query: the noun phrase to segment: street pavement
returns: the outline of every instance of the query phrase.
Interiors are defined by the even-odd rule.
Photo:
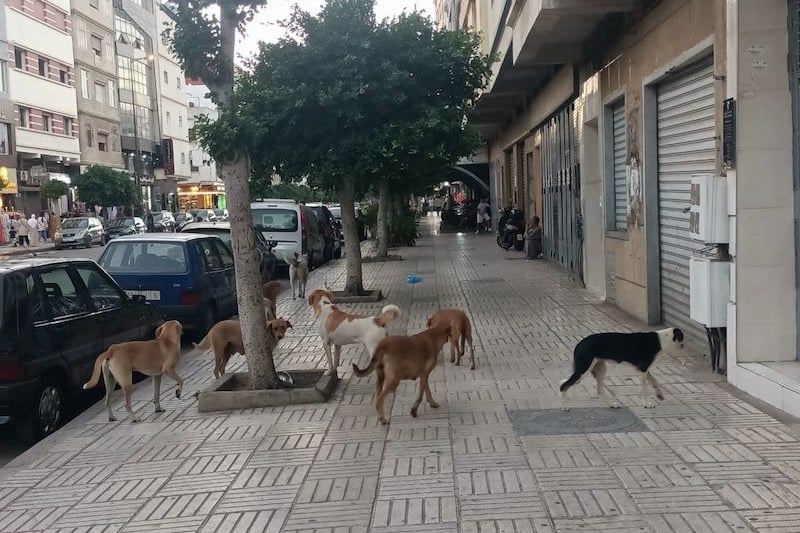
[[[384,289],[385,303],[341,306],[358,312],[375,313],[386,303],[399,304],[404,316],[389,328],[395,333],[418,332],[435,309],[454,306],[470,313],[476,334],[477,368],[455,367],[443,355],[430,380],[439,410],[423,404],[418,419],[408,416],[417,383],[403,382],[389,408],[391,425],[381,427],[374,410],[374,377],[352,378],[350,362],[365,365],[369,358],[362,347],[345,347],[339,372],[344,378],[333,399],[326,404],[199,414],[192,393],[213,381],[210,355],[184,357],[179,370],[187,381],[183,400],[174,399],[173,386],[166,378],[162,385],[163,414],[153,414],[149,381],[136,384],[134,407],[143,417],[141,424],[129,424],[118,396],[113,405],[120,422],[108,423],[101,404],[92,407],[55,434],[0,470],[0,531],[97,531],[376,532],[498,533],[598,531],[677,532],[800,531],[800,441],[796,423],[750,402],[709,371],[706,359],[693,352],[659,359],[654,372],[667,397],[653,410],[638,406],[638,379],[625,367],[611,368],[607,380],[611,394],[628,409],[583,411],[604,406],[593,396],[594,382],[590,376],[572,390],[576,408],[564,417],[556,387],[570,372],[572,346],[592,331],[635,331],[643,326],[587,293],[568,273],[547,262],[523,262],[519,253],[501,251],[490,236],[431,234],[419,240],[417,247],[400,250],[405,261],[365,264],[365,286]],[[323,368],[324,358],[307,303],[281,295],[277,314],[290,318],[294,328],[275,353],[276,363],[282,369]],[[344,285],[344,265],[342,261],[312,272],[309,288]],[[243,357],[235,356],[228,370],[243,370]],[[414,272],[423,282],[410,286],[404,279]]]

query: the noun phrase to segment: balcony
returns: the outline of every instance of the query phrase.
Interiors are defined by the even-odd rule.
[[[71,36],[48,25],[12,9],[7,9],[7,39],[10,44],[16,44],[23,48],[39,53],[62,62],[70,66],[74,64],[73,48]]]
[[[80,150],[78,138],[55,134],[42,131],[26,129],[18,127],[16,130],[16,148],[19,153],[38,154],[50,156],[61,157],[70,160],[76,161],[80,160]]]
[[[39,76],[31,73],[11,68],[9,74],[10,98],[17,104],[47,111],[72,117],[77,116],[76,94],[74,88]]]

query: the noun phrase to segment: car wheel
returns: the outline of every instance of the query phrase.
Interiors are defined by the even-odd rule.
[[[46,437],[56,431],[64,421],[64,415],[66,411],[66,399],[63,386],[58,380],[51,378],[42,383],[35,398],[35,408],[22,432],[23,440],[30,443],[38,441]]]
[[[86,238],[85,247],[87,248],[91,248],[93,243],[92,239],[93,238],[89,235],[87,239]]]

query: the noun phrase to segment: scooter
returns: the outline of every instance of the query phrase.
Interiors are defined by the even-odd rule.
[[[497,245],[507,251],[513,247],[517,251],[522,251],[524,248],[524,223],[521,212],[513,209],[503,211],[498,226]]]

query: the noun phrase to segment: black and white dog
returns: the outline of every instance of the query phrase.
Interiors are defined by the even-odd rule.
[[[631,364],[641,372],[641,395],[642,405],[647,408],[653,408],[656,402],[647,400],[647,382],[651,384],[658,399],[663,400],[663,395],[657,382],[650,372],[650,368],[658,356],[664,352],[675,352],[684,348],[684,332],[676,327],[658,331],[637,333],[601,333],[591,335],[581,340],[574,349],[573,374],[561,383],[560,390],[563,396],[564,408],[568,410],[567,399],[567,391],[573,385],[579,382],[583,375],[590,370],[597,382],[597,395],[613,408],[620,407],[605,395],[604,381],[608,362]]]

